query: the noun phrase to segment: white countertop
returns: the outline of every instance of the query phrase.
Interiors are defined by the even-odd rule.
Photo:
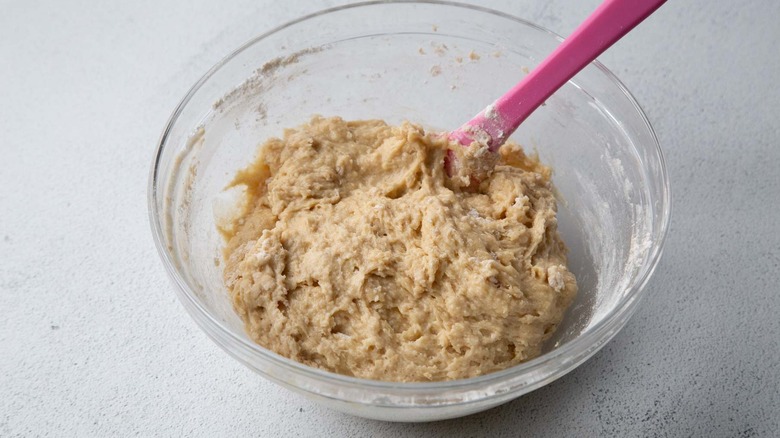
[[[0,436],[381,436],[599,436],[776,436],[780,427],[780,51],[780,1],[672,1],[600,59],[622,79],[646,110],[666,154],[673,188],[673,217],[666,251],[641,307],[625,329],[597,355],[560,380],[499,408],[465,418],[430,424],[394,424],[361,419],[326,410],[259,377],[226,355],[200,331],[176,299],[155,250],[147,220],[146,185],[153,150],[166,119],[183,94],[211,65],[249,38],[300,15],[344,2],[212,1],[57,2],[11,0],[3,3],[0,31]],[[478,3],[535,21],[566,35],[599,1],[479,1]]]

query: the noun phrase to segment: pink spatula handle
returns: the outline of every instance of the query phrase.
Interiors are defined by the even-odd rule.
[[[526,118],[559,88],[583,68],[663,4],[667,0],[606,0],[548,57],[509,91],[471,120],[449,135],[465,146],[482,136],[482,141],[487,141],[490,150],[495,152]]]

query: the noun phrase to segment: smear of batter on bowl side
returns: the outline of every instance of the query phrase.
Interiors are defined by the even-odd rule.
[[[500,370],[539,356],[543,342],[551,336],[577,292],[576,280],[566,266],[566,249],[557,231],[556,206],[549,169],[511,143],[500,148],[500,159],[492,172],[475,187],[463,187],[445,174],[442,162],[449,147],[464,161],[479,150],[448,144],[446,137],[428,133],[410,122],[394,127],[377,120],[356,121],[316,117],[307,124],[285,131],[283,138],[268,139],[255,162],[236,176],[232,186],[245,186],[247,197],[241,215],[223,232],[226,237],[224,281],[249,335],[260,345],[304,364],[351,376],[390,381],[430,381],[467,378]]]

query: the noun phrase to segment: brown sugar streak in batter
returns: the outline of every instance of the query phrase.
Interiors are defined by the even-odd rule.
[[[344,121],[339,118],[313,118],[308,124],[286,131],[283,138],[266,141],[256,162],[237,175],[233,185],[246,185],[247,201],[243,214],[224,233],[229,240],[225,250],[224,281],[249,335],[260,345],[305,364],[351,376],[392,381],[428,381],[467,378],[503,369],[538,356],[543,342],[553,333],[576,294],[576,280],[566,267],[565,247],[557,232],[556,209],[549,169],[511,143],[501,148],[501,158],[492,173],[475,188],[462,189],[444,174],[442,163],[449,144],[439,136],[429,135],[416,125],[387,126],[383,121]],[[456,148],[463,162],[479,148]]]

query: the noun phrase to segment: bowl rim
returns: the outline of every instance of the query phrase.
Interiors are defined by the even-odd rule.
[[[559,363],[554,371],[527,385],[530,391],[561,377],[593,355],[623,327],[635,310],[649,279],[657,267],[665,246],[671,215],[671,191],[666,163],[656,134],[645,113],[635,98],[626,87],[613,73],[597,60],[590,63],[609,79],[632,105],[651,137],[653,146],[647,146],[657,159],[660,176],[659,222],[653,245],[644,263],[616,307],[580,336],[538,357],[503,370],[471,378],[429,382],[400,382],[373,380],[343,375],[312,367],[282,356],[226,329],[193,295],[192,287],[180,273],[167,247],[161,211],[158,207],[159,196],[165,196],[165,185],[161,186],[159,177],[161,160],[170,134],[179,117],[196,92],[220,69],[244,50],[267,37],[299,23],[325,15],[351,9],[398,4],[420,4],[462,8],[507,19],[547,35],[561,42],[563,38],[554,32],[534,23],[507,13],[485,7],[457,2],[438,0],[397,0],[393,1],[371,0],[333,7],[317,11],[287,22],[249,40],[216,63],[191,87],[172,112],[158,141],[148,180],[148,215],[156,248],[169,276],[180,290],[177,294],[191,315],[199,314],[201,318],[193,318],[211,339],[218,333],[226,335],[230,342],[252,356],[257,356],[296,374],[343,387],[386,391],[401,395],[420,395],[426,393],[438,393],[443,390],[471,390],[491,386],[542,368],[551,363]],[[502,396],[506,392],[498,392],[481,397],[444,404],[451,405],[462,405]],[[215,342],[225,351],[243,362],[234,352],[229,350],[219,342]],[[398,408],[399,402],[386,405]],[[368,402],[373,405],[384,405],[380,402]],[[310,392],[305,388],[298,388]]]

